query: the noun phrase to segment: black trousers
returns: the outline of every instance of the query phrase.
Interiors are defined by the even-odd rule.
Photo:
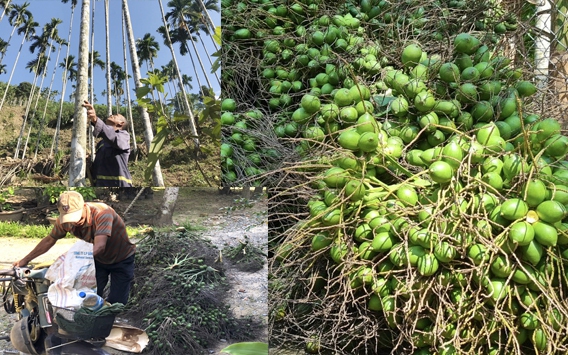
[[[124,260],[114,264],[103,264],[95,260],[97,290],[97,294],[102,297],[110,275],[110,292],[107,301],[112,304],[118,302],[126,305],[129,297],[130,286],[134,276],[134,263],[135,255],[132,255]]]

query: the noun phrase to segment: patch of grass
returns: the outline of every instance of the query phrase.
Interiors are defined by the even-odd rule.
[[[188,231],[202,231],[206,230],[206,228],[202,226],[193,224],[188,220],[187,219],[180,223],[180,227],[182,227],[186,229]]]
[[[147,226],[131,227],[133,226],[126,226],[127,233],[130,238],[131,238],[134,236],[141,234],[143,230],[147,228]]]
[[[0,222],[0,235],[4,237],[29,238],[42,238],[48,235],[51,230],[51,226],[37,225],[28,225],[22,224],[18,222]]]
[[[0,222],[0,236],[5,237],[40,239],[48,235],[51,231],[52,227],[49,225],[28,225],[17,222]],[[127,232],[130,237],[132,237],[139,234],[146,227],[135,227],[127,226]],[[68,233],[66,238],[73,238],[75,237]]]

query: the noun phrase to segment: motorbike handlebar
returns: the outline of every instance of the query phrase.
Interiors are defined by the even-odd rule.
[[[31,269],[27,268],[13,267],[15,268],[9,269],[0,270],[0,276],[9,276],[13,278],[23,278],[27,276],[30,272]]]
[[[15,269],[6,269],[4,270],[0,270],[0,276],[8,276],[15,277],[17,274]]]

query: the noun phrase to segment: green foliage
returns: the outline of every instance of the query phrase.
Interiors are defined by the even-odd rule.
[[[169,129],[166,128],[159,131],[154,138],[151,144],[150,150],[148,154],[146,168],[145,167],[144,177],[145,181],[149,182],[150,178],[152,177],[152,173],[158,160],[163,147],[163,145],[169,133]]]
[[[205,127],[202,131],[209,136],[215,141],[220,142],[221,126],[221,100],[214,97],[207,96],[203,98],[203,102],[206,108],[200,112],[199,117],[199,121],[200,125],[206,122],[212,122],[213,124],[211,128]]]
[[[175,106],[177,100],[170,100],[169,104],[164,104],[160,101],[154,101],[144,96],[155,90],[162,94],[164,90],[163,85],[167,79],[162,76],[149,72],[149,77],[140,81],[146,86],[136,89],[137,103],[146,109],[149,113],[153,114],[153,122],[155,122],[157,135],[152,140],[145,166],[144,175],[145,181],[149,181],[157,161],[164,157],[167,150],[164,145],[166,141],[170,142],[167,147],[176,146],[184,143],[188,148],[192,148],[191,142],[193,138],[200,138],[200,150],[204,153],[214,154],[217,152],[207,148],[203,142],[210,138],[215,144],[219,143],[221,130],[220,123],[220,100],[216,100],[212,91],[203,89],[201,95],[197,95],[197,101],[190,100],[198,136],[196,137],[190,129],[191,116],[178,113],[184,109]]]
[[[211,68],[211,73],[215,73],[221,66],[221,56],[222,52],[220,49],[211,55],[216,58]],[[214,39],[220,46],[222,42],[221,35],[221,28],[222,27],[218,26],[215,28],[215,32],[213,36]]]
[[[38,146],[37,150],[40,151],[43,149],[50,147],[53,139],[53,137],[49,135],[45,134],[45,132],[41,131],[41,134],[39,137],[39,143],[38,140],[38,136],[40,132],[34,132],[30,134],[29,145],[28,151],[32,153],[36,151],[36,145]]]
[[[89,201],[94,199],[97,197],[95,191],[95,189],[91,187],[73,187],[70,189],[76,191],[82,195],[85,201]]]
[[[236,343],[229,346],[221,350],[221,353],[227,353],[233,355],[264,355],[268,354],[268,343],[256,342],[242,342],[240,343]]]
[[[64,191],[67,189],[64,187],[55,187],[47,186],[43,188],[43,193],[45,196],[49,196],[49,199],[51,203],[55,203],[58,199],[59,195]]]
[[[211,68],[211,73],[213,73],[217,71],[221,66],[221,54],[222,54],[221,50],[220,50],[213,53],[212,56],[216,58]]]
[[[6,187],[8,188],[4,188],[0,189],[0,211],[8,211],[13,209],[10,203],[6,202],[8,198],[14,195],[14,188],[12,187]]]
[[[215,29],[215,32],[213,37],[215,41],[216,41],[218,45],[220,45],[222,44],[221,33],[221,26],[217,26]]]
[[[66,152],[62,150],[58,150],[55,156],[53,162],[54,160],[53,174],[54,176],[58,176],[60,174],[62,167],[63,163],[63,159],[66,154]]]
[[[157,162],[158,161],[163,150],[163,146],[170,132],[168,124],[169,124],[163,105],[160,103],[152,103],[151,100],[143,97],[154,89],[160,92],[164,92],[163,84],[167,78],[154,74],[149,74],[149,77],[141,80],[141,82],[147,86],[136,89],[138,90],[136,91],[138,104],[144,107],[150,112],[158,114],[157,125],[157,133],[152,140],[147,159],[146,167],[144,173],[144,177],[145,181],[149,182]]]
[[[53,203],[57,202],[60,194],[69,189],[67,187],[49,186],[45,186],[43,192],[44,196],[49,196],[50,202]],[[76,191],[82,195],[85,201],[89,201],[94,199],[97,197],[95,191],[94,187],[72,187],[68,190]]]

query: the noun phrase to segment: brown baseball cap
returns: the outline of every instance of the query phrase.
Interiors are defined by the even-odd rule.
[[[84,204],[84,200],[81,194],[75,191],[65,191],[59,196],[58,203],[58,209],[60,213],[59,219],[61,223],[74,223],[78,222],[81,218]]]

